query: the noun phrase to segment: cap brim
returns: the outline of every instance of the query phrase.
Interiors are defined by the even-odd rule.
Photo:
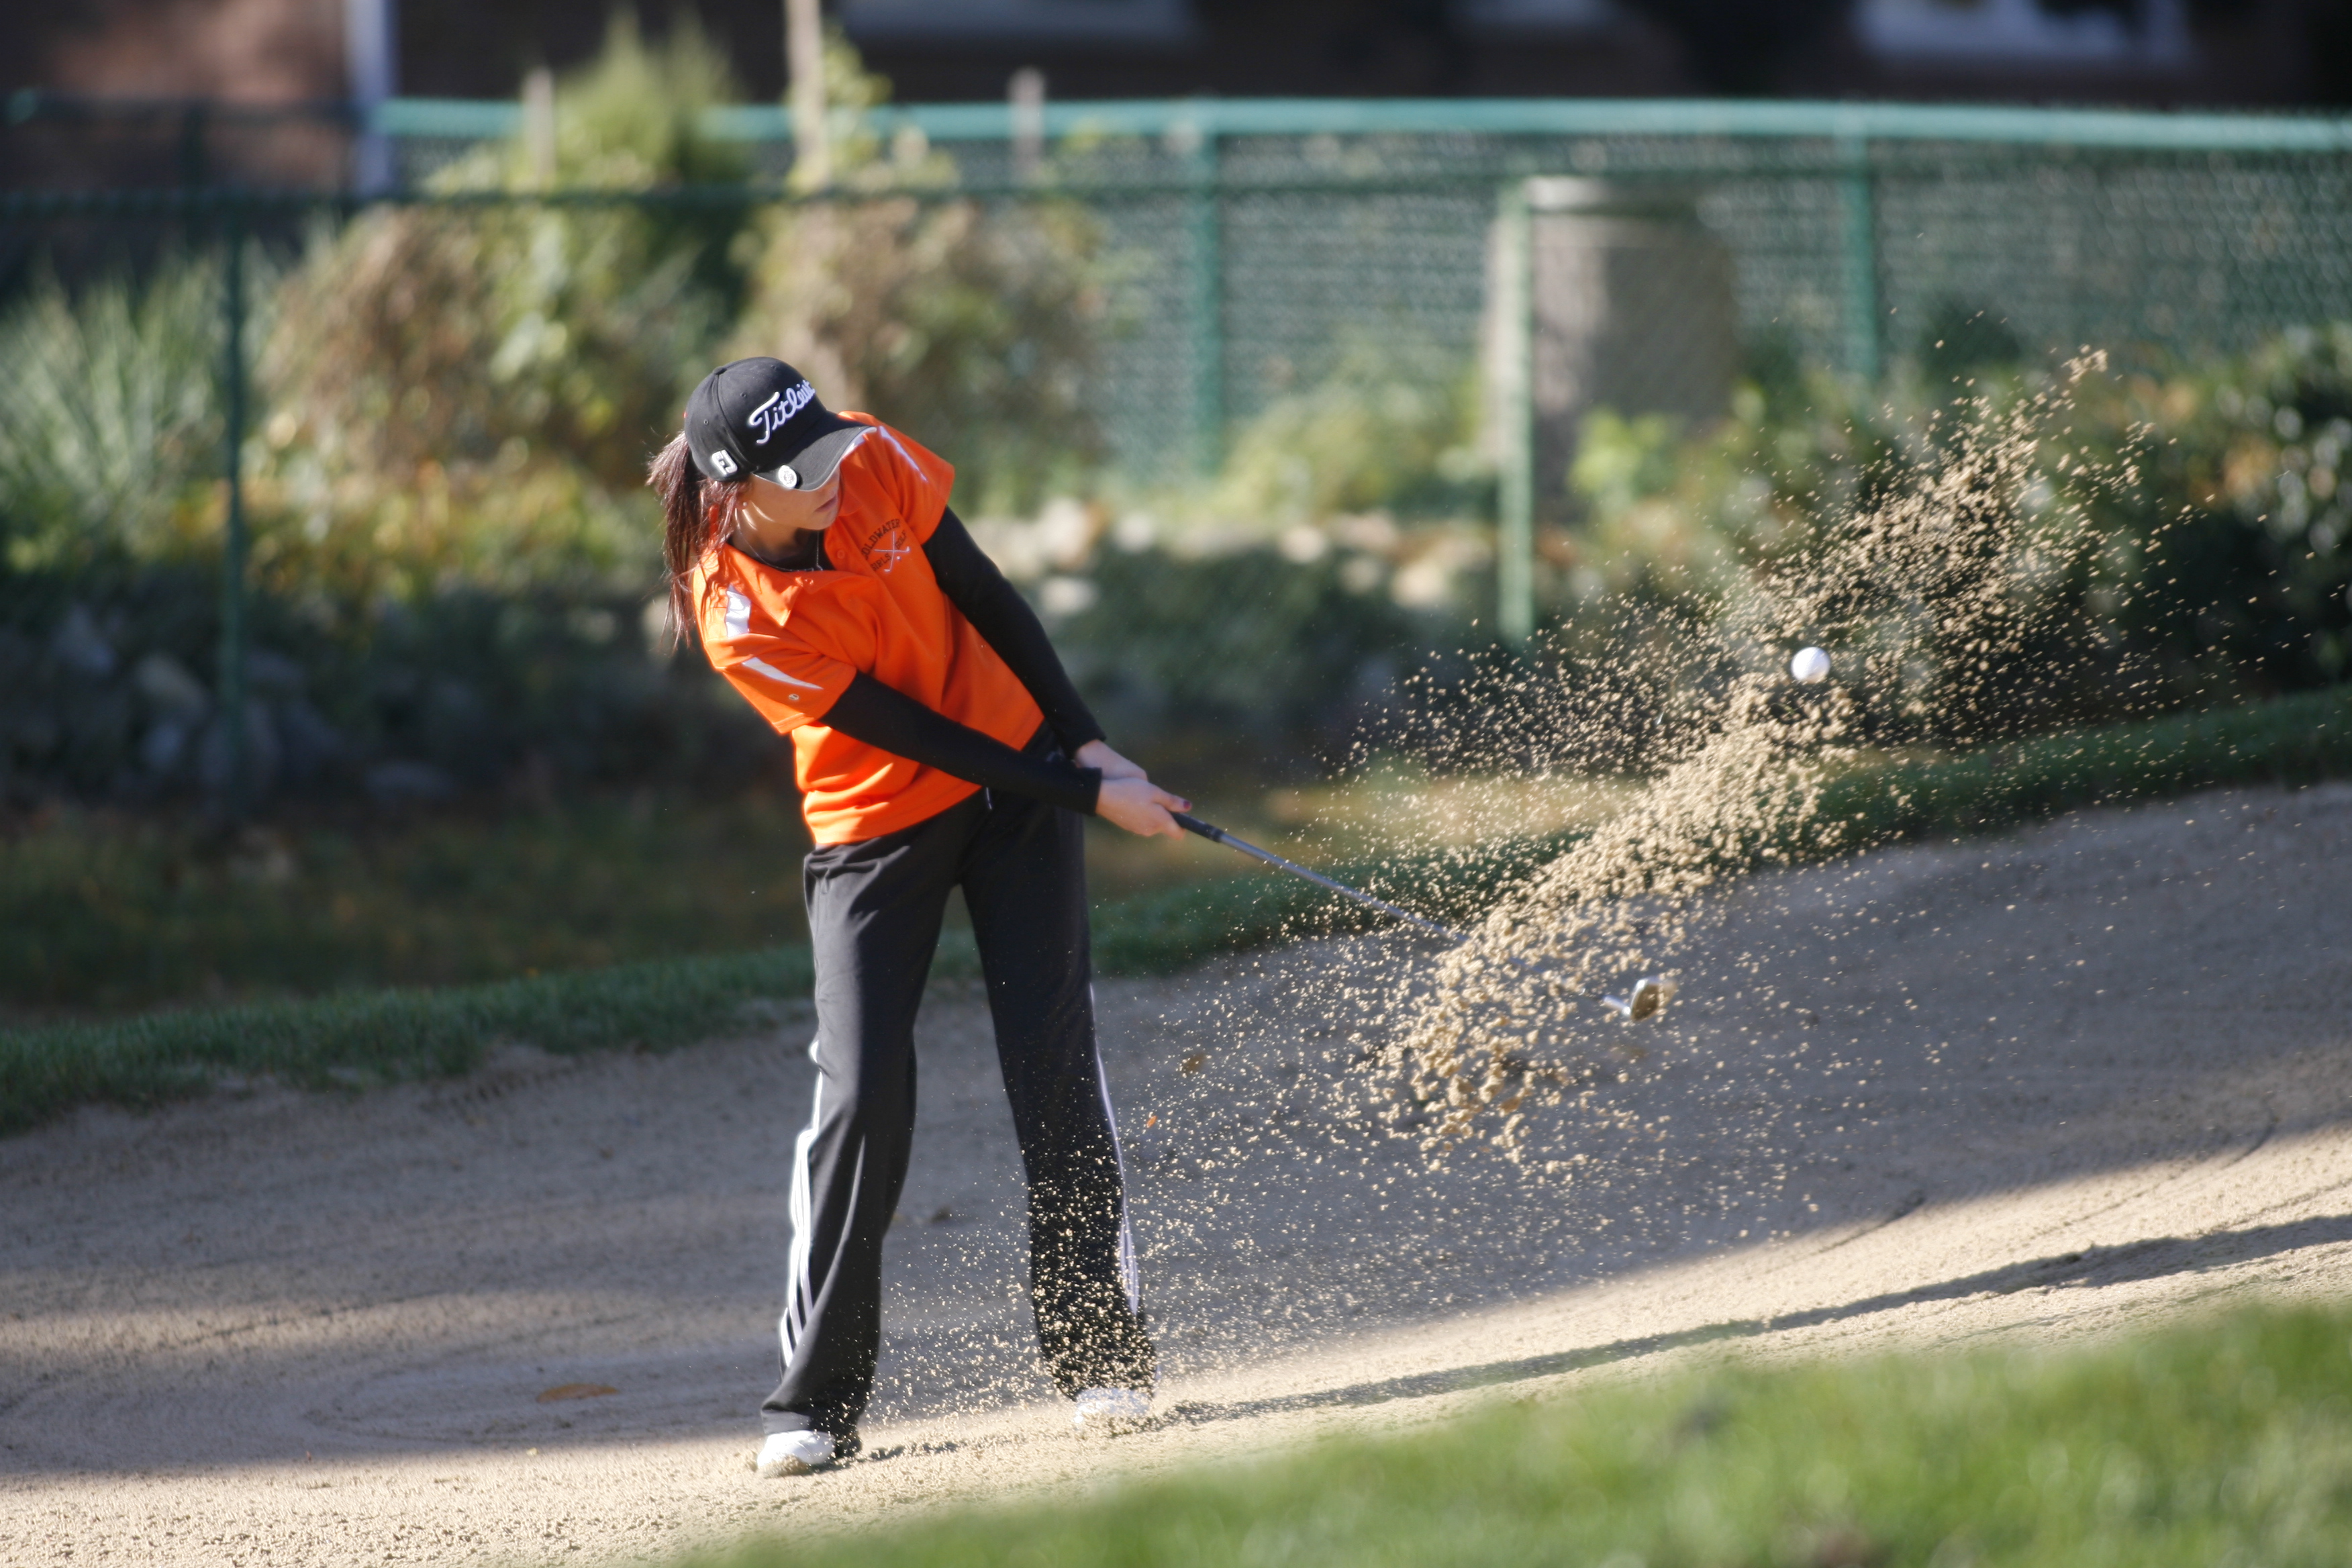
[[[810,442],[784,464],[761,472],[760,476],[792,489],[813,489],[827,482],[845,457],[874,427],[850,421],[843,421],[840,426]],[[794,477],[789,484],[779,476],[788,468]]]

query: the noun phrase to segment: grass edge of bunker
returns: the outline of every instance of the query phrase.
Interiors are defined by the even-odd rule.
[[[2352,1308],[2268,1304],[2208,1308],[2182,1321],[2058,1350],[2014,1342],[1769,1365],[1723,1357],[1627,1384],[1533,1389],[1407,1432],[1332,1435],[1285,1454],[1117,1479],[1079,1494],[967,1506],[813,1542],[763,1532],[730,1549],[674,1558],[680,1568],[1027,1563],[1141,1564],[1232,1562],[1433,1564],[1551,1561],[1613,1564],[1750,1563],[1782,1568],[1852,1568],[1896,1563],[2040,1566],[2126,1560],[2160,1568],[2234,1561],[2341,1563],[2352,1495],[2340,1480],[2352,1452],[2344,1414],[2352,1405]]]

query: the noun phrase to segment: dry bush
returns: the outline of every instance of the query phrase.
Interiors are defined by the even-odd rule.
[[[512,439],[546,448],[615,488],[634,484],[653,434],[675,421],[680,378],[711,334],[714,312],[692,281],[697,257],[688,248],[656,254],[634,213],[510,208],[485,211],[418,208],[371,213],[318,248],[287,290],[264,371],[279,407],[294,416],[310,442],[334,466],[397,485],[425,462],[487,462]]]
[[[441,584],[650,568],[649,538],[626,517],[647,452],[664,437],[732,310],[739,283],[728,256],[745,217],[742,206],[483,205],[380,208],[319,237],[282,292],[260,375],[273,408],[256,491],[263,508],[298,524],[266,540],[263,564],[331,586],[414,592]],[[734,95],[723,59],[688,26],[649,50],[625,14],[615,18],[599,60],[558,86],[552,167],[538,165],[523,139],[481,149],[434,176],[441,194],[520,193],[541,185],[627,191],[738,182],[740,154],[700,136],[699,110]]]

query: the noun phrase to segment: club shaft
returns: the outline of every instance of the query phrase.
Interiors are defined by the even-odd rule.
[[[1462,935],[1385,900],[1347,886],[1238,837],[1212,824],[1184,813],[1171,813],[1174,819],[1184,830],[1240,851],[1269,865],[1302,878],[1345,897],[1420,928],[1457,945],[1466,940]]]

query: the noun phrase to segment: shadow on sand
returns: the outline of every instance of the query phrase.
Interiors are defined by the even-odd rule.
[[[2352,1241],[2352,1214],[2212,1233],[2192,1238],[2165,1237],[2039,1258],[1911,1289],[1768,1319],[1738,1320],[1528,1358],[1484,1363],[1260,1400],[1223,1403],[1190,1402],[1172,1407],[1164,1418],[1172,1424],[1201,1425],[1330,1407],[1371,1405],[1501,1386],[1694,1346],[1838,1322],[1907,1306],[2035,1289],[2114,1285],[2200,1272],[2220,1264],[2236,1265],[2313,1247]]]

